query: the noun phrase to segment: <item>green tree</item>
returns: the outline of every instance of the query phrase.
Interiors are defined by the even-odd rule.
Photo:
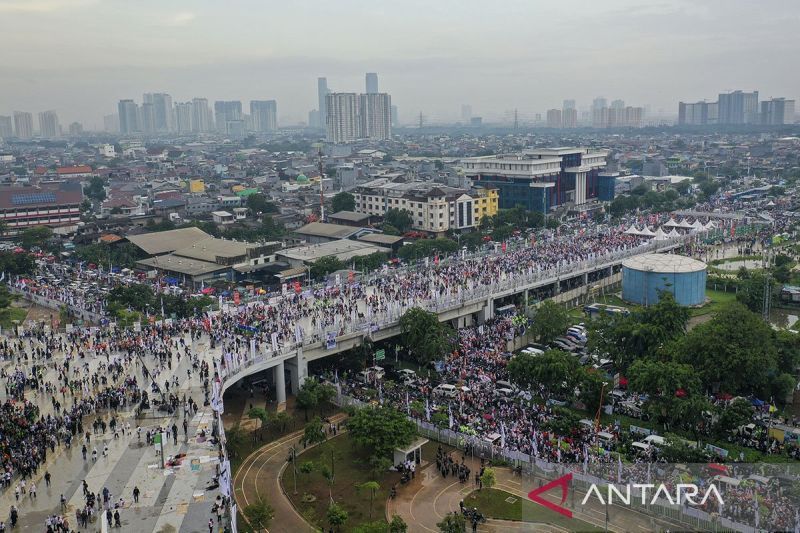
[[[411,212],[405,209],[389,208],[384,215],[384,222],[397,229],[401,234],[406,232],[411,229],[413,222]]]
[[[32,255],[23,253],[4,252],[0,252],[0,272],[6,272],[7,275],[21,275],[33,273],[36,268],[35,260]]]
[[[259,498],[256,502],[247,506],[243,510],[244,514],[251,526],[258,530],[267,528],[274,517],[274,511],[272,507],[266,503],[263,499]]]
[[[377,492],[380,488],[379,482],[374,481],[367,481],[356,486],[357,492],[368,492],[370,504],[369,509],[369,519],[372,520],[374,499]]]
[[[27,228],[21,232],[17,239],[21,246],[27,249],[29,249],[34,246],[44,247],[46,243],[53,235],[52,229],[46,226],[34,226],[36,227]]]
[[[288,412],[284,411],[279,411],[274,417],[274,422],[280,427],[280,431],[283,432],[285,431],[288,424],[292,419]]]
[[[266,196],[260,193],[255,193],[248,196],[247,195],[246,206],[253,214],[274,213],[278,211],[277,207],[271,202],[267,200]]]
[[[306,424],[301,442],[306,446],[315,445],[326,441],[326,436],[321,419],[316,417]]]
[[[339,259],[335,256],[325,256],[314,261],[311,267],[311,276],[316,279],[321,279],[333,272],[345,269],[346,265]]]
[[[247,414],[248,418],[261,420],[260,434],[262,441],[263,439],[264,432],[268,425],[270,421],[271,415],[268,411],[259,407],[255,407],[248,410]]]
[[[358,444],[372,451],[374,456],[388,456],[395,448],[410,444],[416,434],[416,426],[401,413],[392,408],[381,406],[368,406],[357,410],[353,416],[348,420],[348,427],[352,439]]]
[[[106,183],[102,177],[94,176],[90,178],[88,185],[83,190],[85,196],[101,203],[106,197],[105,187]]]
[[[333,501],[329,506],[326,514],[329,524],[337,531],[345,524],[349,517],[349,515],[343,507]]]
[[[692,365],[697,374],[708,389],[723,388],[733,394],[746,396],[752,394],[767,398],[774,393],[772,379],[780,373],[777,365],[778,353],[772,328],[759,317],[740,304],[732,303],[722,308],[713,319],[692,329],[674,348],[677,360]]]
[[[583,367],[579,369],[577,380],[577,385],[580,392],[579,397],[580,401],[585,405],[588,413],[596,413],[605,401],[603,396],[604,386],[604,379],[598,372],[591,367]]]
[[[564,334],[570,323],[569,317],[567,311],[561,306],[550,300],[545,300],[542,304],[537,307],[529,332],[541,343],[549,343],[559,336]]]
[[[335,195],[332,200],[332,209],[334,213],[341,211],[355,211],[355,197],[351,193],[345,192],[340,192]]]
[[[557,350],[548,350],[544,354],[537,356],[521,353],[513,357],[508,366],[509,375],[514,382],[523,388],[537,393],[541,391],[546,401],[555,395],[561,397],[569,395],[574,388],[578,375],[579,364],[576,358],[565,352]]]
[[[400,515],[394,514],[389,524],[389,533],[407,533],[408,526]]]
[[[735,398],[728,406],[721,409],[716,423],[714,428],[718,436],[722,438],[729,436],[731,431],[743,425],[747,424],[751,420],[753,412],[752,406],[748,400],[741,398]]]
[[[488,467],[486,467],[483,473],[480,477],[481,482],[483,487],[490,489],[494,487],[497,481],[496,476],[495,469]]]
[[[405,312],[399,322],[401,329],[404,344],[417,362],[421,365],[445,357],[452,349],[452,342],[453,332],[448,325],[439,322],[438,315],[420,308],[413,308]]]
[[[695,370],[691,365],[672,362],[666,362],[642,359],[633,363],[629,370],[629,385],[631,389],[649,395],[645,407],[652,417],[665,425],[678,421],[687,414],[681,407],[681,402],[701,391],[701,382]]]
[[[447,514],[441,521],[436,524],[441,533],[464,533],[466,530],[466,523],[465,519],[461,514],[454,512]]]

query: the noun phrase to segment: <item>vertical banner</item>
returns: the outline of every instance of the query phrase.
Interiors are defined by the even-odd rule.
[[[240,305],[240,295],[238,291],[234,291],[233,296],[233,300],[235,305],[238,306]]]

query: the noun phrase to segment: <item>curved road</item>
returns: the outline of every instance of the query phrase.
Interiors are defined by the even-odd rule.
[[[247,457],[234,476],[233,483],[234,498],[240,511],[261,497],[274,509],[275,513],[269,529],[270,533],[298,533],[316,531],[298,513],[282,489],[280,483],[280,476],[287,463],[290,447],[298,445],[303,433],[302,429],[282,437],[260,448]],[[332,422],[339,422],[345,418],[342,413],[330,417]]]

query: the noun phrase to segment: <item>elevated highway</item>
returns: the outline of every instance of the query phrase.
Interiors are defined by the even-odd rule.
[[[691,236],[682,236],[674,239],[648,243],[639,247],[603,255],[590,260],[568,263],[548,270],[519,272],[515,275],[505,275],[489,285],[470,286],[456,293],[396,306],[379,315],[368,315],[352,320],[343,320],[330,327],[314,329],[309,322],[302,324],[303,331],[312,333],[282,346],[264,346],[259,350],[252,341],[248,357],[240,364],[231,364],[222,369],[223,391],[249,376],[265,370],[274,369],[274,382],[279,403],[286,400],[287,378],[294,393],[308,374],[308,362],[360,346],[366,338],[375,341],[385,340],[400,334],[399,320],[408,309],[418,307],[437,313],[440,321],[447,321],[457,328],[465,327],[494,318],[498,306],[513,302],[527,302],[532,291],[540,298],[554,297],[565,291],[593,284],[603,285],[618,279],[622,261],[633,256],[648,253],[665,253],[682,246]],[[360,305],[359,310],[367,311],[365,306]]]

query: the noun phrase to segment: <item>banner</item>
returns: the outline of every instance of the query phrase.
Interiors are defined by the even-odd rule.
[[[331,349],[335,349],[337,344],[336,343],[336,333],[334,332],[327,332],[326,335],[326,349],[330,350]]]
[[[233,300],[235,305],[238,306],[240,305],[240,295],[238,291],[234,291],[233,296]]]

